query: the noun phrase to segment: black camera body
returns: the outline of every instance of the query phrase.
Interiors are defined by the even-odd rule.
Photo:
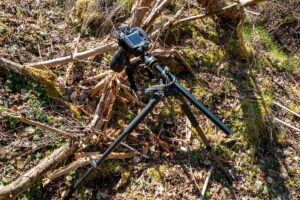
[[[117,37],[120,46],[129,53],[134,55],[138,56],[142,53],[148,50],[150,42],[148,37],[144,30],[140,28],[137,27],[133,28],[125,27],[127,28],[123,28],[118,34],[118,39]]]
[[[139,56],[143,55],[143,53],[149,49],[150,42],[148,37],[144,30],[138,27],[133,28],[125,27],[127,28],[122,28],[120,32],[118,34],[117,39],[120,47],[121,47],[113,56],[110,66],[111,69],[116,72],[121,72],[124,68],[125,66],[129,64],[129,56],[132,55]]]

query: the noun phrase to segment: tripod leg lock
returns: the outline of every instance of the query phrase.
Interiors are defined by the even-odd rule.
[[[94,168],[97,168],[97,164],[95,160],[96,159],[90,159],[91,166]]]

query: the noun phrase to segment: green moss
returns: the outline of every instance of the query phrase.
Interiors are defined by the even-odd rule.
[[[270,56],[271,60],[264,58],[262,59],[262,63],[264,63],[266,67],[270,67],[274,66],[278,68],[287,72],[292,73],[295,69],[297,67],[300,65],[300,59],[299,57],[295,55],[291,55],[281,50],[280,49],[276,43],[269,34],[267,30],[264,27],[260,26],[256,27],[255,29],[249,26],[245,26],[242,32],[243,35],[246,40],[247,41],[251,43],[255,44],[258,42],[262,43],[263,47],[267,53],[268,56]]]
[[[287,186],[290,187],[298,189],[300,189],[300,177],[296,177],[288,181]]]
[[[41,84],[42,84],[49,97],[57,98],[62,97],[62,93],[61,92],[55,85],[56,75],[51,72],[47,70],[39,69],[28,67],[24,67],[24,70],[29,73],[32,78]]]
[[[101,175],[104,177],[106,177],[112,174],[119,173],[122,171],[122,168],[119,161],[115,160],[111,160],[113,161],[109,161],[105,164],[103,166],[101,169]]]
[[[127,10],[130,12],[133,5],[133,2],[135,1],[131,0],[119,0],[119,1],[126,9]]]
[[[122,173],[121,178],[118,183],[118,188],[122,188],[129,184],[132,178],[131,172],[127,171],[126,171]]]
[[[7,27],[0,19],[0,36],[4,33],[7,28]]]
[[[75,118],[78,119],[80,119],[81,116],[79,110],[72,104],[68,102],[65,102],[66,105],[69,110],[73,113]]]
[[[164,165],[161,165],[157,168],[151,167],[149,168],[147,173],[148,175],[153,181],[161,183],[164,183],[164,174],[167,169],[168,168]]]
[[[38,181],[38,182],[34,184],[34,185],[24,192],[23,193],[21,196],[21,200],[25,200],[38,199],[42,199],[43,194],[42,190],[43,186],[42,185],[42,181]]]
[[[290,103],[289,106],[290,109],[299,114],[300,112],[300,105],[297,105],[293,103]]]

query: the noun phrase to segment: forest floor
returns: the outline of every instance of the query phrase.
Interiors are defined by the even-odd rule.
[[[189,74],[177,58],[158,56],[163,65],[168,65],[177,76],[178,81],[189,90],[215,114],[222,119],[235,133],[231,136],[227,136],[219,130],[205,117],[193,109],[201,126],[224,165],[235,177],[234,182],[229,182],[221,171],[214,168],[204,197],[209,199],[300,199],[300,136],[298,132],[279,123],[274,118],[280,119],[300,129],[300,118],[273,104],[277,102],[300,114],[300,77],[299,73],[300,61],[298,45],[292,45],[293,52],[281,48],[278,42],[263,24],[252,18],[246,24],[242,32],[247,44],[255,54],[251,67],[238,53],[236,39],[230,35],[235,31],[230,24],[218,25],[211,19],[207,18],[173,27],[159,40],[165,48],[177,48],[195,71],[196,78]],[[161,103],[125,142],[142,152],[146,152],[149,158],[138,156],[128,159],[106,161],[83,187],[76,194],[83,199],[199,199],[204,183],[212,164],[203,144],[195,130],[189,128],[189,122],[180,109],[178,102],[170,96]],[[92,27],[88,27],[81,32],[81,23],[76,17],[72,8],[53,1],[28,1],[0,1],[0,57],[22,64],[32,63],[68,55],[77,49],[78,52],[103,45],[109,33],[96,37]],[[82,80],[108,70],[108,63],[111,57],[109,54],[75,62],[71,85],[63,88],[64,98],[84,111],[80,119],[75,119],[72,112],[48,97],[42,86],[35,82],[11,72],[0,71],[0,113],[8,109],[13,112],[21,112],[31,119],[52,125],[63,130],[72,131],[74,127],[81,126],[89,121],[99,99],[74,98],[74,90],[79,97],[83,89],[79,85]],[[20,175],[38,164],[40,160],[48,156],[65,142],[63,138],[32,126],[20,123],[17,119],[0,118],[0,186],[9,184]],[[44,186],[42,177],[35,185],[20,195],[19,199],[59,199],[67,188],[84,173],[87,167],[71,171],[65,176]],[[131,102],[114,104],[111,126],[120,129],[128,124],[143,106]],[[56,85],[60,86],[64,80],[67,64],[49,69],[58,76]],[[104,151],[110,143],[106,141],[102,144],[93,143],[84,152]],[[168,7],[162,21],[176,13],[176,5]],[[270,137],[271,144],[260,143],[260,138]],[[69,158],[57,167],[69,164],[73,160]],[[196,9],[192,8],[186,14],[194,14]],[[149,97],[142,97],[142,102],[147,103]],[[137,75],[137,79],[143,79],[144,75]],[[127,151],[120,147],[117,152]],[[139,80],[139,84],[149,84]],[[80,40],[76,42],[80,32]]]

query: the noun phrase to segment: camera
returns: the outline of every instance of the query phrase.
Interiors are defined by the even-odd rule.
[[[118,35],[118,41],[120,46],[129,53],[138,56],[142,53],[148,50],[150,42],[149,43],[149,39],[147,35],[143,29],[136,27],[137,28],[132,28],[126,27],[121,30]]]
[[[113,56],[112,60],[110,64],[110,68],[116,72],[121,72],[128,63],[130,55],[141,56],[144,52],[148,50],[150,42],[148,37],[144,30],[138,27],[133,28],[125,27],[126,28],[122,28],[118,34],[117,39],[120,47],[121,47]]]

